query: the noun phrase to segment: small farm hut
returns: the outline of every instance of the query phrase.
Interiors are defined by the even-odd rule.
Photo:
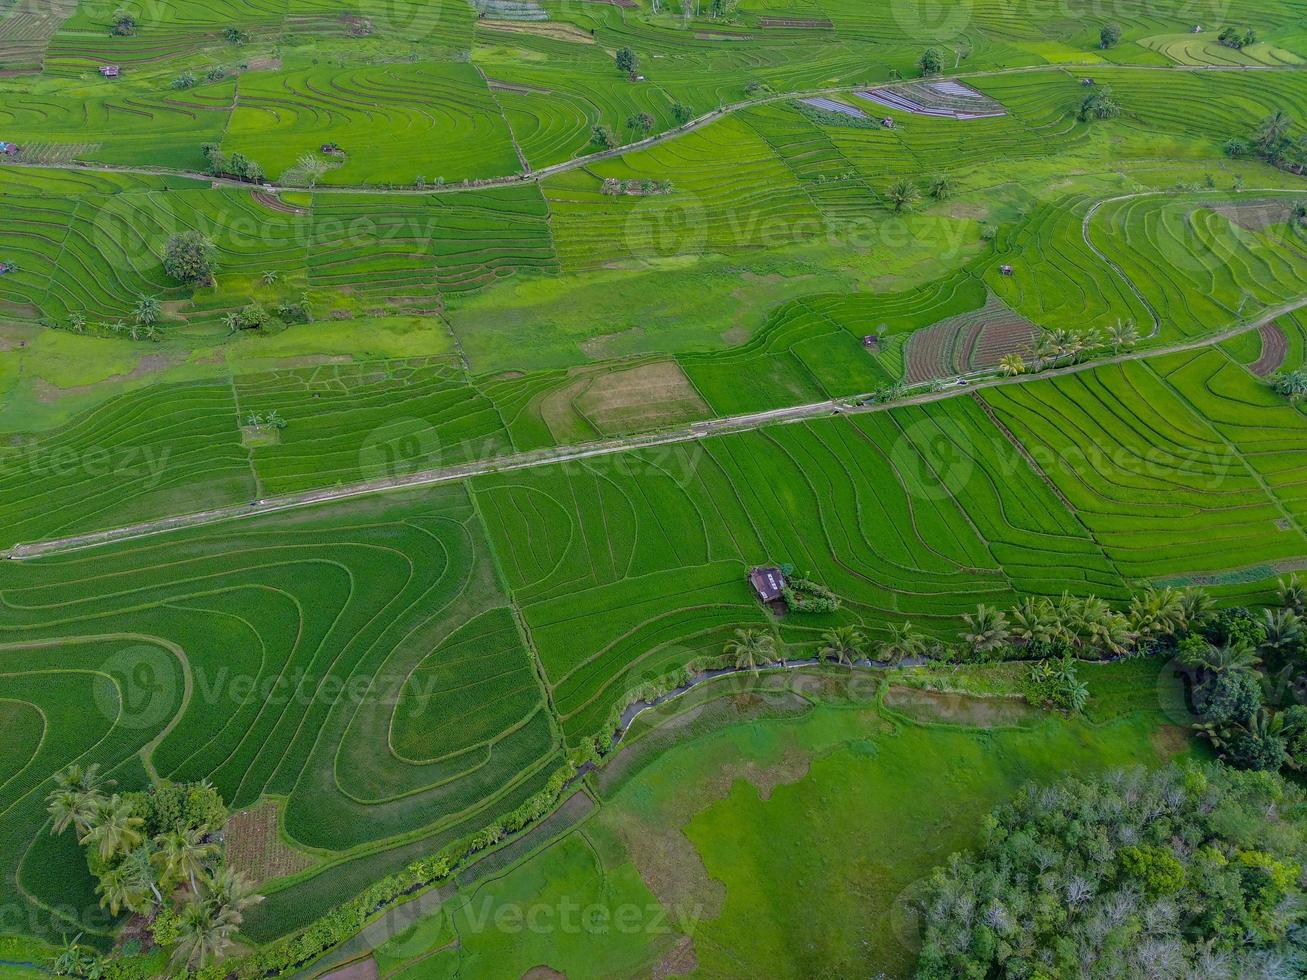
[[[108,65],[99,67],[99,72],[103,77],[110,78],[117,78],[120,74],[120,68],[116,65]]]
[[[764,603],[774,602],[782,598],[785,585],[785,579],[781,569],[774,567],[754,567],[749,574],[749,580],[759,600]]]

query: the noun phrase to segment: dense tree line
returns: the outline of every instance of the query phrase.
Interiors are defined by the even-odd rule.
[[[1092,780],[1069,779],[1051,786],[1028,786],[986,820],[979,852],[955,856],[928,881],[919,909],[923,943],[917,970],[919,980],[951,978],[1176,978],[1293,978],[1307,972],[1307,932],[1303,869],[1307,856],[1307,795],[1272,773],[1243,773],[1219,766],[1120,771]]]

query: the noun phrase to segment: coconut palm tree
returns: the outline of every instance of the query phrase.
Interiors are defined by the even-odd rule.
[[[1044,646],[1052,643],[1056,637],[1058,624],[1051,603],[1045,598],[1024,597],[1011,612],[1009,631],[1011,639],[1026,645]]]
[[[724,653],[733,658],[737,669],[747,669],[757,673],[760,664],[775,660],[775,641],[772,635],[759,630],[737,629],[734,637],[725,644]]]
[[[1121,349],[1132,346],[1139,338],[1138,330],[1133,320],[1124,320],[1118,319],[1114,325],[1108,328],[1108,339],[1114,354],[1119,353]]]
[[[1010,377],[1019,375],[1025,372],[1027,367],[1024,358],[1018,353],[1011,353],[1003,356],[999,359],[998,366],[1003,375]]]
[[[100,897],[100,908],[107,908],[111,915],[116,917],[125,910],[138,913],[146,911],[150,905],[150,892],[139,876],[125,863],[109,869],[100,874],[96,890]]]
[[[133,310],[133,316],[135,323],[142,326],[157,323],[161,315],[161,306],[157,297],[143,295],[139,295]]]
[[[1064,695],[1067,706],[1074,712],[1082,712],[1090,700],[1090,691],[1088,685],[1082,681],[1076,680],[1066,686]]]
[[[279,273],[275,270],[268,270],[262,273],[261,280],[264,285],[273,285],[278,281]]]
[[[818,651],[818,658],[831,660],[851,666],[854,660],[864,656],[866,642],[864,636],[855,626],[845,626],[827,630],[822,635],[822,645]]]
[[[199,970],[222,955],[236,929],[236,924],[219,914],[209,902],[202,900],[197,896],[183,908],[178,920],[178,940],[173,952],[172,961],[174,966],[194,970]]]
[[[895,213],[899,213],[905,210],[909,210],[920,198],[920,189],[915,182],[906,178],[894,182],[887,190],[885,195]]]
[[[1031,355],[1035,362],[1038,369],[1043,369],[1057,354],[1055,339],[1047,332],[1041,332],[1034,344],[1031,351]]]
[[[960,638],[969,645],[974,652],[981,653],[996,649],[1007,643],[1010,637],[1006,615],[1002,610],[980,603],[974,613],[963,614],[963,618],[968,627],[960,634]]]
[[[1141,595],[1134,596],[1131,601],[1129,615],[1132,627],[1142,639],[1173,635],[1185,626],[1185,603],[1180,593],[1172,588],[1155,589],[1151,587]]]
[[[206,883],[208,901],[219,910],[218,918],[238,926],[243,920],[243,914],[247,909],[264,900],[264,896],[254,893],[243,875],[226,867],[220,867]]]
[[[897,664],[911,658],[920,656],[926,651],[927,645],[926,638],[910,624],[906,621],[899,625],[892,624],[888,625],[889,637],[879,645],[878,652],[881,659],[891,664]]]
[[[48,805],[47,809],[54,819],[53,833],[60,834],[72,826],[79,839],[89,831],[99,804],[104,799],[103,790],[113,785],[113,781],[105,779],[101,774],[99,764],[93,764],[86,768],[74,763],[54,776],[55,788],[47,797]]]
[[[1214,612],[1216,605],[1215,599],[1201,588],[1191,586],[1180,591],[1180,600],[1183,618],[1183,628],[1190,630],[1196,630],[1208,622]]]
[[[1231,672],[1251,672],[1261,662],[1254,649],[1245,642],[1236,641],[1223,644],[1219,646],[1209,643],[1182,653],[1180,660],[1190,666],[1197,667],[1215,674],[1221,674]]]
[[[116,854],[129,852],[144,840],[144,820],[132,813],[132,803],[115,793],[110,798],[98,800],[88,831],[81,839],[81,843],[95,846],[101,861],[109,862]]]
[[[954,184],[953,179],[949,175],[943,174],[938,174],[931,177],[929,183],[929,190],[930,196],[938,200],[944,200],[952,195]]]
[[[1299,644],[1303,636],[1303,623],[1298,614],[1291,609],[1282,608],[1278,609],[1267,608],[1262,610],[1261,622],[1266,634],[1265,638],[1259,646],[1259,651],[1265,653],[1284,654]]]
[[[85,315],[79,312],[74,312],[69,315],[69,329],[76,334],[85,334],[87,327],[87,319]]]
[[[165,879],[175,881],[188,880],[193,893],[198,891],[198,878],[204,874],[207,864],[218,852],[217,846],[206,841],[204,833],[198,830],[175,829],[157,837],[158,847],[156,861]]]
[[[1278,583],[1278,593],[1281,606],[1292,610],[1301,616],[1307,613],[1307,589],[1299,581],[1298,577],[1295,573]]]
[[[60,976],[90,977],[98,958],[80,945],[81,932],[70,940],[65,937],[64,943],[55,957],[52,964],[53,973]]]

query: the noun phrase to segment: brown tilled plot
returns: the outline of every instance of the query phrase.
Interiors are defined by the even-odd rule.
[[[243,874],[252,885],[307,869],[315,863],[312,858],[292,848],[281,837],[278,830],[278,804],[274,801],[266,801],[246,810],[232,814],[224,830],[224,840],[227,866]]]
[[[905,380],[911,384],[995,367],[1003,356],[1028,349],[1039,329],[991,294],[980,309],[947,318],[912,334],[905,349]]]
[[[1258,335],[1261,341],[1261,353],[1257,360],[1250,366],[1250,370],[1260,377],[1265,377],[1275,372],[1283,363],[1287,354],[1287,339],[1281,327],[1275,322],[1262,324],[1258,331]]]

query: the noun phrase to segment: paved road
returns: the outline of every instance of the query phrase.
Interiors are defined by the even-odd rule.
[[[372,194],[425,195],[461,193],[536,181],[670,141],[708,125],[727,115],[766,104],[812,97],[837,95],[854,91],[874,91],[912,80],[904,80],[873,85],[847,85],[769,95],[728,104],[697,117],[678,127],[645,139],[572,159],[536,170],[464,184],[452,184],[422,188],[357,185],[319,185],[311,189],[317,194]],[[1304,66],[1228,65],[1191,66],[1181,65],[1113,66],[1099,63],[1035,65],[933,76],[936,81],[975,79],[1027,72],[1115,71],[1194,72],[1307,72]],[[126,166],[97,163],[44,163],[7,159],[0,165],[25,168],[124,173],[151,176],[176,176],[205,182],[217,187],[239,189],[264,189],[273,192],[303,192],[310,189],[302,186],[248,183],[195,171],[160,167]]]
[[[648,448],[685,443],[767,426],[823,418],[838,414],[861,414],[935,402],[993,387],[1022,384],[1078,373],[1109,365],[1207,347],[1255,329],[1307,304],[1306,296],[1267,311],[1257,317],[1217,333],[1172,344],[1131,351],[1015,377],[977,376],[967,384],[914,393],[888,404],[851,405],[851,400],[828,400],[766,411],[718,418],[655,433],[514,454],[343,486],[264,498],[250,504],[210,509],[86,534],[19,545],[0,553],[7,559],[27,559],[73,551],[104,544],[129,540],[178,529],[199,526],[408,488],[430,486],[477,476],[572,462]]]

